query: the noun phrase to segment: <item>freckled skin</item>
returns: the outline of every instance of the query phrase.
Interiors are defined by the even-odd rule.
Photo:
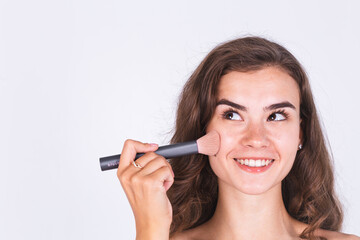
[[[286,72],[274,67],[270,67],[251,72],[231,72],[223,76],[219,84],[217,100],[225,99],[247,107],[247,112],[236,109],[223,104],[217,106],[206,131],[215,130],[221,135],[221,145],[218,154],[209,158],[211,166],[218,178],[220,186],[224,184],[246,194],[261,194],[280,184],[289,172],[293,164],[301,139],[299,110],[300,106],[300,96],[297,84]],[[261,173],[248,173],[240,169],[233,158],[251,157],[275,158],[274,164],[266,171]],[[263,110],[266,106],[288,100],[296,109],[287,107],[274,110]],[[289,117],[282,121],[269,120],[269,115],[276,116],[276,120],[283,119],[283,114],[271,115],[278,110],[285,110]],[[227,119],[223,114],[230,109],[237,111],[232,119]]]

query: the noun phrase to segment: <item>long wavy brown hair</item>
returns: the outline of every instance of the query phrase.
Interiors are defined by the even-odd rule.
[[[280,68],[286,72],[297,82],[300,92],[300,111],[302,135],[302,149],[297,152],[294,164],[290,172],[282,182],[282,195],[285,206],[289,214],[294,218],[308,225],[299,237],[307,239],[323,239],[314,235],[314,231],[319,228],[329,230],[340,231],[343,215],[340,203],[335,195],[332,160],[321,127],[307,76],[302,66],[292,54],[280,45],[260,37],[244,37],[221,44],[211,51],[194,71],[185,85],[180,98],[177,112],[175,132],[171,142],[176,143],[197,139],[204,135],[208,124],[213,115],[216,105],[217,88],[222,76],[232,71],[246,72],[260,69],[271,66]],[[218,190],[217,177],[211,169],[207,156],[201,155],[192,155],[170,160],[175,176],[174,184],[167,193],[173,208],[173,219],[169,235],[199,226],[209,220],[213,215],[217,204]]]

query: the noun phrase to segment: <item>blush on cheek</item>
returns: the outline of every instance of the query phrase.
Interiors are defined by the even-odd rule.
[[[226,157],[226,154],[237,144],[236,139],[236,138],[237,135],[235,131],[231,131],[223,129],[219,129],[221,130],[217,130],[220,136],[220,147],[217,156]]]

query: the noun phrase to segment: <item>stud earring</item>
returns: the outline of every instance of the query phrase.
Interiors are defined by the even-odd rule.
[[[299,144],[298,149],[301,150],[303,146],[301,145],[303,144]]]

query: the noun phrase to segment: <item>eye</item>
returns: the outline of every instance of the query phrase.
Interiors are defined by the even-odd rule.
[[[273,113],[269,116],[268,121],[282,121],[287,119],[288,118],[288,114],[283,110],[279,111]]]
[[[237,112],[233,111],[227,111],[223,113],[223,118],[230,120],[241,120],[241,118],[239,114]]]

